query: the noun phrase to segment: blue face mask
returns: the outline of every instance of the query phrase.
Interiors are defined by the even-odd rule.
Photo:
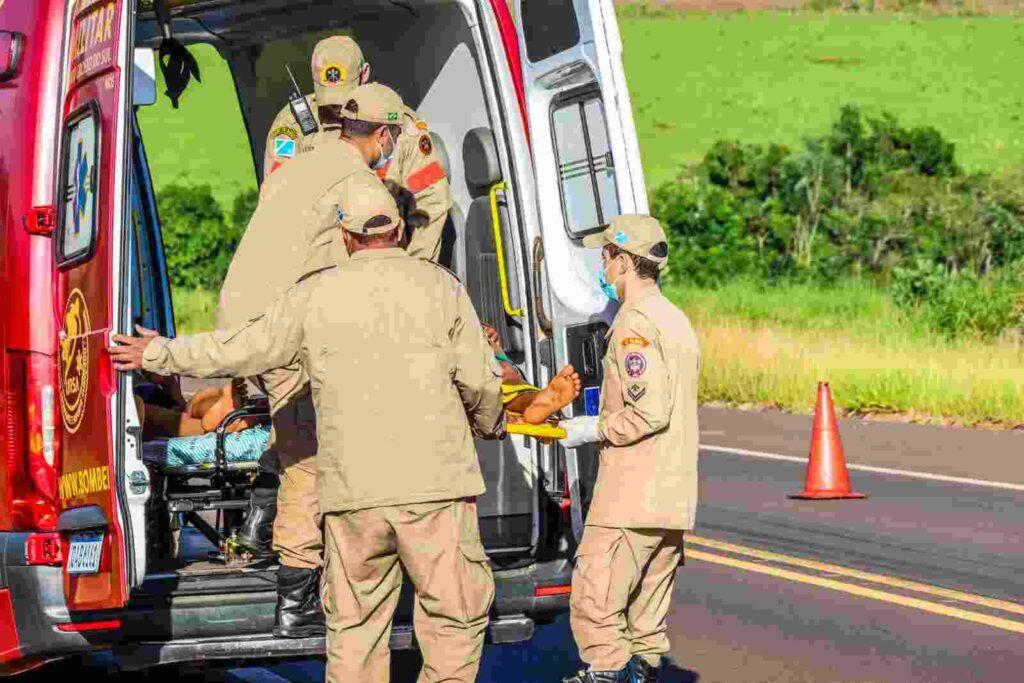
[[[396,145],[388,129],[386,131],[391,143],[391,150],[389,153],[385,154],[382,147],[381,154],[371,165],[371,169],[375,171],[385,168],[394,158],[396,149]]]
[[[617,302],[619,301],[617,290],[614,284],[608,282],[605,273],[605,269],[603,265],[599,269],[599,276],[598,281],[601,288],[605,295],[611,300]]]

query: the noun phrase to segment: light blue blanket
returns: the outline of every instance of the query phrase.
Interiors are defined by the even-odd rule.
[[[159,439],[144,443],[143,458],[146,463],[161,468],[170,468],[188,465],[200,465],[213,467],[215,463],[216,436],[213,432],[200,436]],[[225,454],[227,463],[251,462],[258,460],[265,448],[269,439],[269,427],[261,424],[250,428],[226,435],[225,440]]]

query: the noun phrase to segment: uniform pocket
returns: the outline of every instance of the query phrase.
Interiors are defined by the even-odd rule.
[[[478,540],[467,539],[459,542],[459,576],[462,598],[462,617],[466,624],[486,618],[494,598],[494,581],[487,554]]]
[[[621,552],[623,540],[621,531],[613,537],[611,530],[603,531],[597,540],[586,538],[586,533],[597,527],[588,527],[585,533],[584,539],[576,553],[570,601],[579,608],[584,608],[589,612],[595,610],[601,614],[607,610],[613,586],[613,564],[617,552]]]

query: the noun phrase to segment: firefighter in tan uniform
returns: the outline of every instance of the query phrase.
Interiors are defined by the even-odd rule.
[[[473,438],[496,438],[504,432],[500,370],[464,286],[446,269],[399,249],[402,222],[391,196],[382,186],[340,204],[340,224],[350,259],[343,267],[318,270],[292,287],[267,310],[228,330],[173,339],[117,336],[110,354],[118,370],[144,369],[160,374],[178,373],[202,377],[258,375],[276,367],[300,363],[310,377],[317,416],[318,503],[326,539],[324,606],[328,620],[327,681],[338,683],[378,682],[389,680],[389,634],[405,568],[415,587],[415,627],[424,662],[419,681],[475,681],[494,590],[492,574],[479,535],[474,498],[485,491]]]
[[[367,84],[346,92],[330,92],[321,99],[323,126],[314,149],[276,171],[263,185],[259,204],[236,250],[221,291],[216,326],[223,330],[253,318],[306,273],[348,260],[338,234],[338,216],[346,202],[364,193],[384,188],[370,167],[394,151],[404,107],[398,94],[379,84]],[[269,542],[272,522],[274,547],[280,562],[275,633],[283,638],[323,634],[324,616],[317,596],[323,539],[312,500],[316,489],[316,425],[307,376],[298,362],[260,374],[256,381],[269,397],[273,424],[272,442],[264,456],[246,520],[235,539],[241,546],[259,551]],[[346,120],[342,105],[351,103],[362,111],[360,120]]]
[[[407,226],[407,250],[414,256],[437,261],[440,253],[442,233],[451,205],[450,185],[430,137],[428,124],[410,109],[406,108],[402,123],[404,132],[393,157],[375,169],[381,178],[402,189],[408,209],[423,218],[414,228],[411,220]],[[357,43],[349,36],[335,35],[322,40],[315,46],[311,61],[314,92],[305,97],[319,126],[318,104],[326,95],[336,99],[358,85],[370,82],[370,67]],[[274,119],[267,136],[264,160],[264,181],[290,160],[314,148],[318,137],[304,135],[289,106],[285,105]]]
[[[574,418],[563,422],[567,435],[562,444],[572,448],[592,441],[601,443],[599,474],[577,554],[570,603],[570,624],[587,669],[568,680],[574,683],[627,681],[640,683],[656,681],[660,659],[669,649],[665,621],[672,594],[676,569],[682,557],[683,532],[693,528],[697,498],[697,386],[700,345],[686,315],[663,296],[657,284],[658,273],[667,261],[667,243],[661,225],[650,216],[624,215],[612,219],[605,232],[583,239],[586,247],[602,246],[602,286],[609,297],[622,302],[608,335],[599,416]]]

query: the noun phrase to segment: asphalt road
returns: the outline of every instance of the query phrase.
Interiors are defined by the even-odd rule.
[[[870,496],[864,500],[802,502],[785,497],[801,488],[804,464],[792,459],[805,452],[809,418],[702,411],[703,443],[715,447],[700,454],[701,496],[697,529],[690,534],[669,617],[673,662],[662,680],[734,683],[776,681],[868,682],[971,681],[1018,683],[1024,679],[1024,470],[1020,466],[1022,435],[891,425],[842,425],[855,488]],[[479,681],[558,681],[580,664],[565,618],[540,628],[530,644],[486,646]],[[176,679],[267,682],[323,680],[323,661],[307,660],[160,673]],[[392,681],[414,681],[419,668],[416,654],[399,653],[394,660]],[[998,485],[966,483],[957,478],[990,479]],[[895,467],[912,470],[902,475],[876,471]]]

